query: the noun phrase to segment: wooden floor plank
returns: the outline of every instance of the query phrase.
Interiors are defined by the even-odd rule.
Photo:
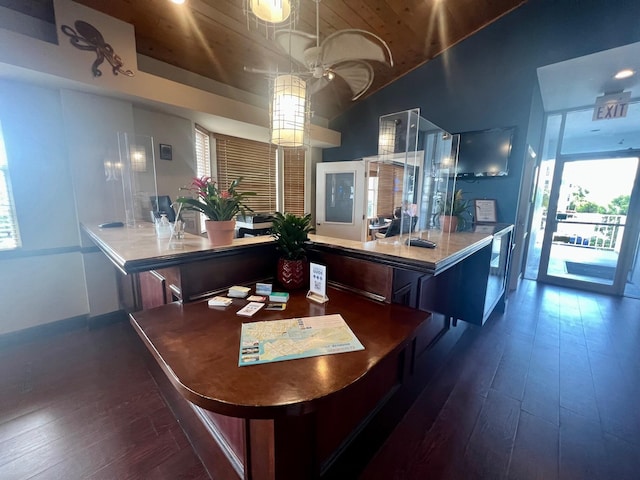
[[[508,476],[509,480],[557,480],[559,475],[559,427],[543,420],[538,417],[523,411],[520,416],[516,438],[510,462]]]

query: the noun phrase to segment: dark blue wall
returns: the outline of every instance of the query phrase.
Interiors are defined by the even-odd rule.
[[[324,150],[323,161],[351,160],[377,154],[378,119],[380,115],[418,107],[423,117],[452,133],[498,127],[517,126],[509,177],[489,178],[459,183],[467,198],[496,198],[498,202],[498,221],[515,223],[522,165],[528,141],[539,154],[537,143],[542,126],[541,104],[538,95],[536,69],[541,66],[640,41],[640,0],[529,0],[529,2],[353,107],[330,123],[330,127],[342,133],[342,147]],[[530,120],[538,125],[529,125]]]

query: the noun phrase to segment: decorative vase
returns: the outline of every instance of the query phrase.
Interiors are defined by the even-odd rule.
[[[458,218],[454,216],[442,215],[440,217],[440,227],[443,232],[449,233],[457,231],[458,225]]]
[[[225,221],[205,220],[205,227],[209,241],[212,246],[223,246],[232,244],[235,233],[235,229],[236,219]]]
[[[306,259],[298,260],[291,260],[279,257],[277,269],[277,278],[280,284],[285,288],[293,290],[301,288],[305,286],[308,279],[308,262]]]

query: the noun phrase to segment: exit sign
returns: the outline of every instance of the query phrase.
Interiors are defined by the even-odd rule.
[[[605,95],[596,98],[592,119],[594,121],[599,120],[603,120],[626,117],[631,96],[631,92],[622,92],[613,94]]]

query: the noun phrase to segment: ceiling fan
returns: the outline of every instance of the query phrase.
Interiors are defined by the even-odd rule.
[[[284,49],[298,65],[307,71],[301,73],[311,78],[309,90],[312,95],[327,86],[336,75],[341,77],[349,87],[352,93],[352,100],[356,100],[366,92],[373,82],[374,72],[369,61],[377,61],[392,67],[393,61],[391,52],[384,40],[370,32],[358,29],[348,29],[336,31],[320,42],[319,19],[319,6],[320,0],[314,0],[316,4],[316,35],[296,30],[276,30],[274,39],[279,46]]]

